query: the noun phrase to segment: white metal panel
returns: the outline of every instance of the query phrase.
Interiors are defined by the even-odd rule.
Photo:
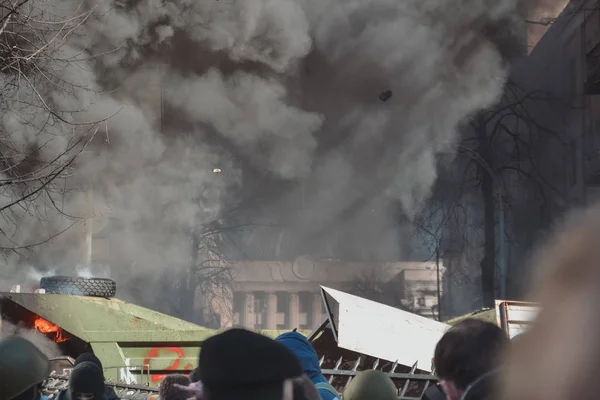
[[[509,325],[508,332],[509,338],[513,338],[527,331],[530,325],[531,324],[511,324],[513,325]]]
[[[374,357],[408,366],[418,362],[418,368],[425,371],[431,371],[431,366],[436,344],[449,327],[448,325],[408,312],[336,290],[321,286],[329,313],[331,308],[337,308],[334,313],[334,321],[336,326],[338,346]],[[332,299],[336,304],[331,305]]]
[[[496,300],[496,310],[499,324],[506,332],[510,338],[512,338],[528,330],[535,320],[540,310],[540,305],[536,303],[506,301]]]
[[[526,322],[530,323],[535,320],[539,311],[538,307],[530,306],[526,306],[512,305],[508,304],[506,309],[508,322]]]

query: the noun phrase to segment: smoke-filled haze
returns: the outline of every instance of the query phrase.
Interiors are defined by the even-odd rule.
[[[399,204],[408,217],[418,210],[436,178],[435,153],[451,146],[460,123],[478,110],[492,104],[500,94],[507,73],[500,54],[485,33],[486,26],[514,19],[515,0],[460,0],[449,2],[434,0],[201,0],[135,0],[32,0],[25,5],[40,26],[54,27],[43,34],[55,38],[54,59],[42,61],[44,73],[55,76],[51,85],[37,73],[33,86],[23,79],[4,99],[3,132],[21,148],[44,145],[37,157],[51,161],[79,134],[96,132],[85,153],[76,162],[77,175],[64,184],[76,189],[82,181],[94,186],[94,213],[101,225],[109,213],[119,221],[120,233],[112,235],[109,266],[95,275],[106,274],[120,281],[122,287],[152,285],[162,279],[160,271],[187,268],[190,255],[187,234],[194,225],[212,221],[238,194],[262,191],[249,176],[264,175],[284,185],[261,208],[260,217],[282,224],[299,245],[335,237],[347,247],[366,246],[384,258],[396,257],[398,239],[391,210]],[[21,255],[8,257],[3,278],[24,279],[34,269],[72,274],[79,235],[62,235],[28,260]],[[31,243],[70,223],[54,213],[41,221],[34,214],[17,211],[17,229],[8,230],[16,243]],[[63,209],[72,215],[85,214],[85,195],[73,191]],[[149,304],[160,295],[151,289],[129,292],[135,300]],[[51,109],[60,111],[62,121],[42,109],[41,97]],[[378,94],[391,89],[392,98],[382,102]],[[46,21],[67,21],[60,30]],[[107,119],[92,128],[81,124]]]
[[[28,340],[32,343],[49,358],[60,356],[62,354],[57,344],[48,338],[43,334],[34,329],[26,329],[22,327],[14,325],[6,321],[0,320],[0,338],[12,336],[18,336]]]

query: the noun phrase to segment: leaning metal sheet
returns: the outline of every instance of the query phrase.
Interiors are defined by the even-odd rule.
[[[435,345],[449,327],[448,325],[422,317],[418,315],[322,286],[323,295],[329,300],[326,305],[329,314],[332,307],[331,300],[335,301],[336,311],[335,320],[338,346],[353,351],[392,362],[397,361],[400,365],[411,366],[417,361],[419,370],[430,372]]]

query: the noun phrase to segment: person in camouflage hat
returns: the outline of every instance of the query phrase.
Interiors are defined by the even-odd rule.
[[[188,392],[184,390],[180,389],[180,386],[188,386],[192,383],[190,379],[186,376],[182,374],[172,374],[166,376],[160,384],[159,387],[159,400],[186,400],[190,397]]]
[[[40,400],[41,396],[40,388],[42,383],[50,375],[50,364],[49,360],[37,347],[27,340],[23,338],[15,336],[0,339],[0,400]]]
[[[345,390],[342,396],[342,400],[398,400],[398,392],[392,380],[383,372],[375,370],[369,370],[358,373]]]

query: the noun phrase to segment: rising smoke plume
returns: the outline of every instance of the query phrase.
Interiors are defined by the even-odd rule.
[[[62,354],[57,344],[46,337],[41,333],[34,329],[28,329],[12,324],[11,323],[0,319],[0,337],[19,336],[31,342],[43,353],[50,358],[63,355]]]
[[[190,264],[188,231],[200,223],[211,222],[230,203],[259,196],[265,202],[251,213],[263,222],[280,225],[296,252],[328,256],[326,249],[342,246],[337,256],[358,247],[384,259],[396,258],[399,239],[393,214],[399,203],[405,216],[415,215],[436,178],[435,153],[451,146],[460,123],[479,110],[497,101],[507,73],[503,60],[485,27],[513,19],[516,9],[514,0],[462,0],[450,2],[435,0],[219,0],[131,0],[31,0],[22,7],[48,39],[56,37],[50,58],[41,61],[44,73],[32,71],[36,84],[20,79],[4,100],[3,132],[22,148],[40,146],[38,157],[50,161],[83,132],[93,138],[74,166],[78,176],[65,181],[75,190],[82,181],[94,187],[94,215],[112,214],[121,227],[110,235],[110,274],[124,286],[150,287],[129,293],[139,302],[161,301],[159,292],[151,289],[163,278],[162,270],[181,271]],[[62,235],[36,253],[24,267],[22,254],[9,258],[2,272],[11,279],[32,269],[71,273],[79,245],[72,236]],[[37,242],[40,236],[68,225],[63,215],[45,215],[43,221],[25,212],[17,212],[18,230],[10,230],[14,243]],[[85,195],[71,191],[63,209],[68,215],[85,215]],[[254,237],[263,242],[277,240],[263,232]],[[378,96],[387,90],[393,95],[384,102]]]

